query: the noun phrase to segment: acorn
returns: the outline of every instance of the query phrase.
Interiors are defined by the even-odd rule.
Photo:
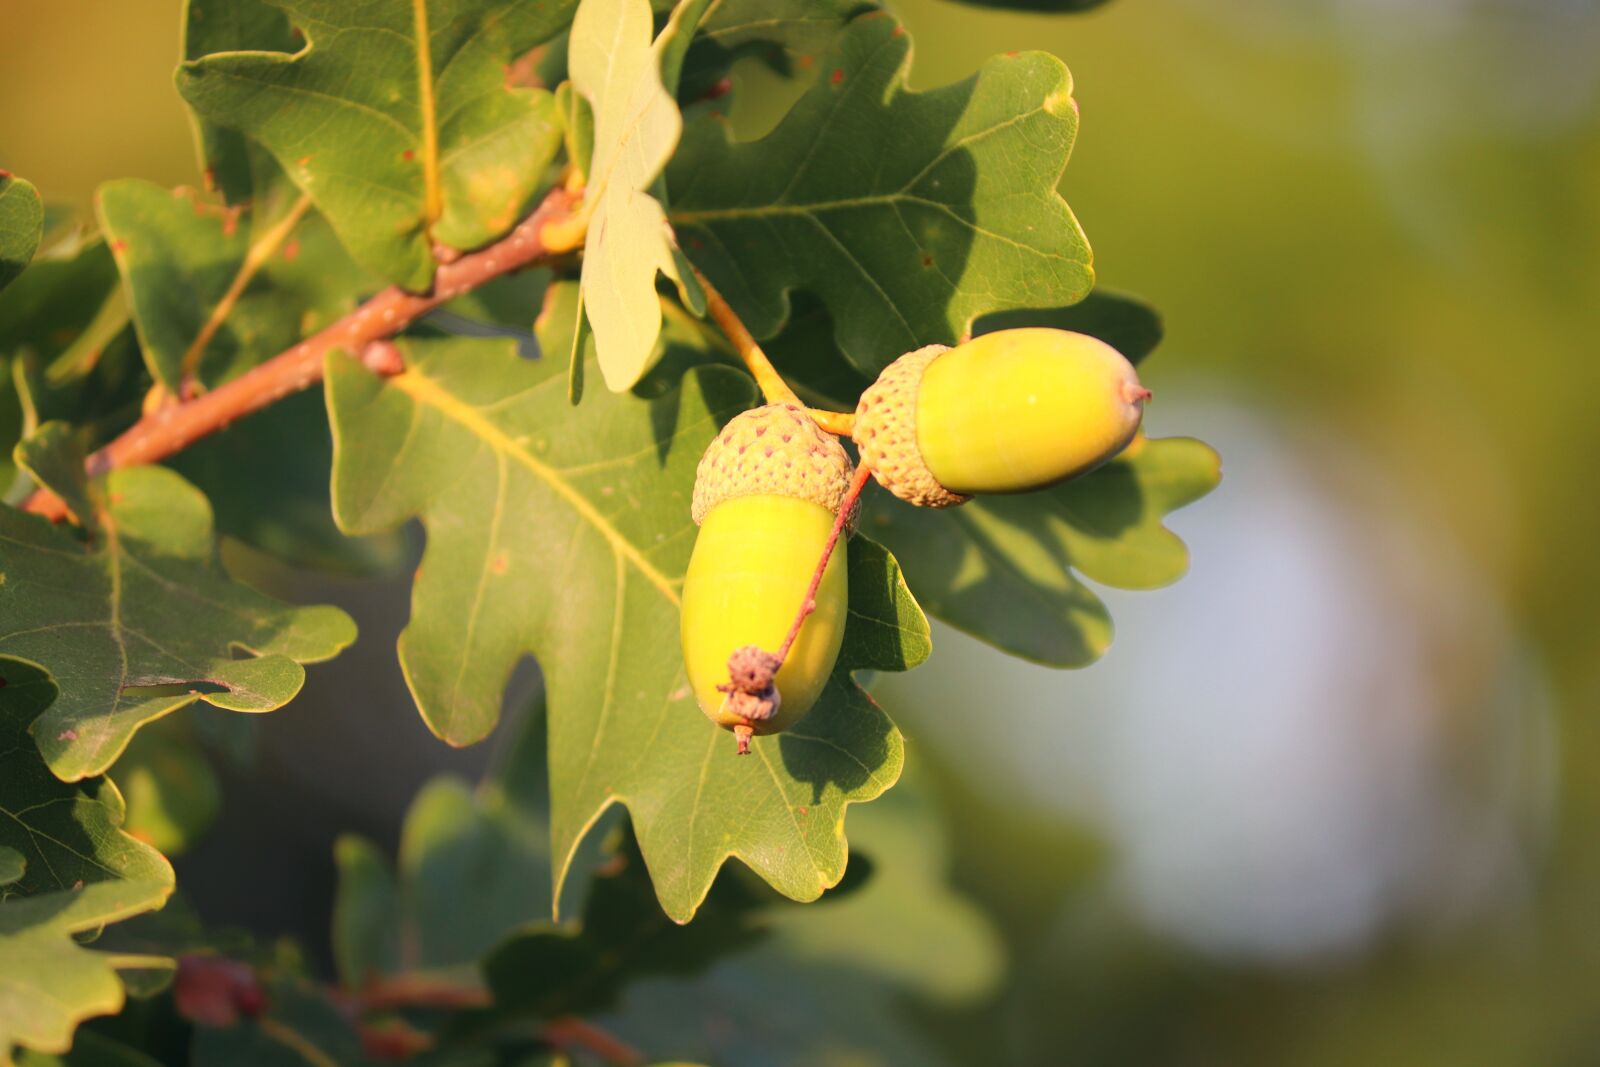
[[[850,487],[852,465],[839,441],[821,430],[802,407],[777,403],[747,411],[730,420],[699,461],[691,514],[700,526],[682,591],[681,642],[690,684],[702,711],[715,723],[736,733],[740,753],[747,752],[750,736],[778,733],[800,719],[815,703],[832,672],[841,647],[847,615],[847,553],[833,551],[816,589],[814,607],[785,655],[780,650],[804,607],[803,601]]]
[[[862,460],[885,488],[914,505],[936,507],[959,505],[978,493],[1016,493],[1039,489],[1089,472],[1121,452],[1137,433],[1150,392],[1141,385],[1133,367],[1115,348],[1089,335],[1051,328],[1015,328],[986,334],[957,346],[930,345],[899,357],[859,398],[853,432]]]

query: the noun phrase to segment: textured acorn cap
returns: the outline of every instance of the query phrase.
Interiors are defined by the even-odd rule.
[[[698,526],[715,505],[733,498],[752,495],[780,495],[810,500],[835,513],[848,493],[852,470],[850,459],[838,440],[821,429],[803,408],[786,404],[772,404],[747,411],[733,418],[707,448],[699,464],[692,502],[692,517]]]
[[[924,461],[917,438],[917,394],[924,371],[931,362],[950,349],[934,343],[904,355],[888,366],[858,400],[852,437],[860,450],[861,459],[872,471],[879,483],[897,496],[917,506],[941,508],[964,504],[971,497],[951,492],[941,485]]]

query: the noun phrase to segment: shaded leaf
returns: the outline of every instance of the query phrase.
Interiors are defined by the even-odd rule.
[[[26,857],[20,852],[7,846],[0,846],[0,887],[7,886],[20,880],[26,870]]]
[[[347,988],[358,989],[376,976],[429,974],[449,979],[458,987],[478,985],[478,960],[520,924],[550,915],[549,839],[545,824],[522,813],[493,781],[474,789],[456,778],[440,777],[428,783],[413,802],[405,818],[396,878],[386,857],[367,841],[349,834],[339,839],[335,852],[340,878],[334,923],[334,943],[341,979]]]
[[[725,858],[736,855],[787,895],[810,900],[838,881],[844,866],[844,806],[878,795],[896,779],[902,757],[900,736],[884,714],[847,679],[851,668],[894,669],[920,654],[911,635],[926,633],[924,620],[883,552],[859,537],[851,546],[852,579],[867,583],[860,603],[892,607],[894,620],[851,618],[851,626],[907,634],[902,648],[845,635],[846,656],[819,704],[799,726],[780,736],[755,739],[755,758],[736,758],[729,736],[700,715],[686,682],[678,640],[679,589],[696,533],[687,510],[701,450],[725,421],[755,399],[747,377],[721,368],[699,367],[651,399],[607,393],[570,407],[560,362],[518,360],[509,343],[455,340],[408,344],[405,373],[382,380],[345,357],[331,359],[327,374],[335,432],[335,513],[344,528],[357,532],[384,529],[420,515],[429,541],[413,591],[412,618],[400,641],[401,665],[425,719],[438,735],[457,745],[481,739],[495,725],[506,680],[524,653],[540,655],[550,708],[551,830],[558,888],[584,833],[612,803],[627,806],[664,907],[680,922],[691,916]]]
[[[726,76],[736,60],[747,55],[758,57],[771,69],[788,76],[814,65],[817,57],[851,18],[877,6],[869,0],[722,0],[707,13],[687,51],[678,88],[679,98],[686,102],[697,100],[712,90],[718,80]]]
[[[299,47],[285,12],[262,0],[184,0],[182,59],[193,61],[215,53],[250,50],[293,54]],[[201,166],[208,187],[221,193],[228,204],[247,204],[260,193],[260,150],[243,133],[208,121],[197,114],[193,119]]]
[[[40,242],[43,231],[44,215],[43,206],[35,188],[28,182],[0,170],[0,289],[4,289],[19,275],[31,260]]]
[[[949,854],[931,798],[913,779],[853,816],[853,850],[873,858],[873,873],[856,892],[803,907],[778,905],[759,913],[765,936],[746,951],[717,963],[710,972],[685,980],[643,976],[627,988],[619,1010],[598,1020],[613,1032],[658,1054],[765,1067],[840,1062],[887,1065],[948,1063],[950,1058],[903,1009],[908,995],[946,1010],[989,995],[1003,974],[1000,941],[991,921],[945,882]]]
[[[661,52],[672,39],[667,32],[652,46],[653,21],[648,0],[583,0],[573,23],[568,55],[571,85],[592,107],[592,157],[584,199],[589,219],[582,274],[584,311],[593,330],[600,366],[607,386],[615,392],[632,388],[648,368],[660,329],[661,311],[655,287],[657,272],[679,277],[662,206],[650,190],[677,144],[682,123],[675,100],[662,83]]]
[[[132,833],[169,856],[180,854],[196,842],[212,824],[221,809],[221,787],[206,755],[176,717],[145,725],[133,738],[113,769],[127,800],[126,828]]]
[[[1138,364],[1158,346],[1164,335],[1162,320],[1154,308],[1132,296],[1097,288],[1076,305],[1049,309],[1017,309],[985,315],[974,323],[974,335],[1021,327],[1048,327],[1086,333],[1110,344],[1131,362]]]
[[[63,1052],[71,1045],[73,1028],[83,1019],[120,1010],[125,992],[115,970],[116,958],[80,947],[72,936],[97,931],[102,925],[161,906],[173,889],[173,871],[159,852],[123,833],[124,803],[112,782],[101,778],[66,784],[50,772],[28,734],[28,726],[56,696],[56,687],[42,670],[14,661],[0,660],[0,809],[0,850],[12,858],[8,872],[0,899],[0,1062],[17,1043],[45,1052]]]
[[[1094,662],[1111,643],[1111,622],[1103,602],[1077,575],[1122,588],[1149,589],[1175,581],[1187,569],[1188,553],[1181,540],[1163,525],[1164,516],[1210,492],[1221,476],[1217,454],[1201,442],[1183,438],[1139,439],[1121,456],[1090,474],[1054,488],[1017,496],[986,496],[944,512],[915,508],[885,494],[877,495],[865,528],[896,552],[918,597],[936,616],[1008,652],[1051,666],[1075,667]]]
[[[244,1020],[230,1027],[197,1026],[189,1063],[194,1067],[305,1067],[309,1064],[336,1064],[340,1067],[356,1067],[374,1062],[364,1055],[360,1038],[340,1009],[310,984],[294,977],[282,976],[273,981],[267,990],[266,1009],[259,1019]]]
[[[776,335],[788,315],[790,290],[809,290],[821,297],[833,315],[838,347],[862,373],[874,374],[901,354],[931,342],[954,343],[979,315],[1011,308],[1069,305],[1086,295],[1093,282],[1089,247],[1069,208],[1056,191],[1078,126],[1070,76],[1058,59],[1038,52],[991,59],[971,80],[919,94],[904,88],[910,43],[895,20],[876,13],[855,19],[820,63],[821,76],[770,135],[753,142],[729,144],[723,124],[708,120],[691,123],[666,175],[672,198],[671,222],[682,246],[760,338]]]
[[[138,726],[199,699],[230,710],[260,712],[280,707],[297,693],[305,675],[301,664],[330,658],[354,638],[354,624],[336,607],[290,607],[232,581],[216,561],[209,508],[203,496],[173,473],[157,467],[114,471],[90,490],[100,535],[86,546],[39,516],[0,508],[0,541],[5,542],[5,579],[0,586],[0,655],[35,662],[53,673],[62,693],[34,725],[34,737],[56,775],[71,781],[102,772],[116,760]],[[74,493],[68,485],[50,484],[57,492]]]
[[[71,1049],[60,1056],[24,1051],[16,1058],[17,1067],[161,1067],[159,1061],[138,1050],[88,1030],[80,1030],[74,1035]]]
[[[718,958],[749,946],[760,937],[757,909],[770,902],[733,872],[717,880],[690,925],[678,925],[663,913],[637,851],[630,848],[619,854],[591,884],[581,919],[576,928],[559,928],[545,920],[506,940],[483,961],[484,973],[495,998],[489,1018],[520,1017],[548,1018],[586,1014],[612,1007],[626,984],[651,974],[692,974],[703,970]]]
[[[245,215],[201,202],[191,191],[171,191],[140,179],[124,179],[101,185],[96,198],[99,216],[116,261],[150,375],[172,395],[179,395],[186,360],[201,383],[213,386],[284,350],[354,307],[358,292],[374,286],[346,257],[324,224],[314,216],[300,219],[303,209],[290,198],[261,197],[258,209]],[[252,280],[242,293],[230,295],[241,275]],[[293,224],[286,232],[276,232],[282,223]]]
[[[512,228],[544,177],[543,171],[560,146],[560,125],[551,93],[505,85],[506,64],[567,25],[573,2],[522,3],[511,0],[385,0],[354,5],[338,0],[280,0],[276,4],[304,36],[305,46],[292,55],[267,51],[224,52],[186,61],[178,71],[178,89],[204,121],[240,130],[269,149],[297,186],[311,195],[358,263],[411,290],[426,289],[433,275],[432,242],[470,249],[487,243]]]

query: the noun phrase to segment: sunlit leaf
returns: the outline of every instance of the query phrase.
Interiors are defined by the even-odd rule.
[[[1093,278],[1089,247],[1067,204],[1056,191],[1078,127],[1070,76],[1059,60],[1039,52],[993,58],[970,80],[920,94],[904,88],[910,45],[897,22],[879,13],[857,18],[820,61],[817,81],[771,134],[755,142],[729,144],[723,124],[708,119],[690,125],[666,175],[673,203],[669,217],[683,247],[760,338],[776,335],[788,315],[790,290],[816,292],[832,313],[839,348],[858,369],[872,375],[901,354],[928,343],[957,341],[980,315],[1014,307],[1052,307],[1071,304],[1089,293]]]
[[[657,273],[679,276],[662,207],[651,189],[677,143],[682,123],[675,100],[661,80],[662,49],[672,40],[665,31],[660,42],[652,44],[653,23],[649,0],[583,0],[573,23],[568,55],[571,84],[592,108],[592,151],[585,196],[589,220],[582,274],[584,310],[593,331],[603,378],[613,392],[632,388],[648,368],[660,329],[661,312],[655,286]]]
[[[180,91],[204,121],[241,130],[270,150],[297,186],[311,195],[357,261],[389,280],[418,291],[427,287],[434,272],[433,241],[457,248],[477,248],[511,229],[538,188],[561,140],[553,96],[543,90],[506,86],[506,64],[563,28],[572,15],[572,0],[526,3],[511,0],[378,0],[357,5],[339,0],[280,0],[276,4],[304,36],[304,47],[292,54],[268,51],[224,52],[186,61],[177,74]]]
[[[209,508],[203,496],[172,472],[156,467],[114,471],[92,487],[51,484],[64,498],[88,497],[98,532],[87,545],[36,515],[0,508],[0,539],[6,546],[0,590],[0,655],[35,662],[50,671],[62,692],[33,726],[34,737],[56,775],[71,781],[102,772],[115,761],[139,725],[198,700],[232,710],[263,713],[291,700],[304,680],[303,664],[330,658],[354,639],[354,625],[341,610],[325,606],[296,609],[233,582],[216,561]],[[18,452],[37,477],[42,463]]]
[[[926,654],[926,624],[886,553],[859,537],[851,544],[852,618],[839,673],[804,721],[783,735],[756,739],[753,759],[736,757],[729,736],[702,717],[687,686],[678,639],[679,589],[696,532],[687,511],[698,456],[723,422],[754,400],[748,378],[718,367],[700,367],[652,398],[604,393],[571,408],[560,362],[519,360],[508,342],[456,340],[406,344],[406,372],[384,380],[336,356],[327,369],[336,440],[334,504],[341,525],[353,531],[379,530],[420,515],[429,542],[413,592],[412,619],[400,641],[401,664],[424,717],[435,732],[456,745],[479,740],[493,728],[509,673],[525,653],[541,657],[550,708],[551,826],[558,887],[587,828],[613,803],[627,806],[664,907],[677,920],[690,917],[725,859],[736,855],[789,896],[812,900],[843,875],[843,808],[881,793],[898,777],[902,742],[887,717],[847,680],[851,668],[903,669]]]
[[[114,785],[103,777],[67,784],[50,772],[28,733],[28,726],[56,696],[56,687],[45,673],[21,662],[0,659],[0,806],[0,854],[8,858],[0,888],[0,1061],[17,1043],[45,1052],[64,1052],[71,1043],[73,1029],[82,1019],[119,1010],[125,994],[112,957],[80,947],[72,936],[162,905],[173,888],[173,872],[162,855],[123,832],[124,804]]]

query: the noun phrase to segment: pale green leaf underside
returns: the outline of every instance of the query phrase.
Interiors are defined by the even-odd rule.
[[[159,467],[112,471],[97,488],[98,536],[87,546],[39,516],[0,508],[4,579],[0,584],[0,656],[35,663],[52,673],[61,694],[33,725],[34,737],[56,775],[71,781],[102,772],[114,762],[138,726],[198,699],[230,710],[260,712],[279,708],[297,693],[305,677],[302,664],[330,658],[354,639],[354,624],[341,610],[326,606],[298,608],[278,602],[231,580],[215,558],[210,509],[203,496],[175,474]],[[186,688],[198,682],[215,691],[199,693]]]
[[[413,590],[412,619],[400,641],[401,664],[424,717],[436,732],[455,745],[477,741],[493,729],[509,673],[525,653],[541,658],[549,705],[552,835],[557,887],[585,830],[614,802],[626,804],[664,908],[680,921],[692,915],[725,858],[735,854],[787,895],[811,900],[844,873],[844,806],[877,795],[895,781],[902,757],[900,736],[884,714],[849,682],[844,667],[896,669],[926,654],[926,625],[885,553],[861,539],[850,551],[862,590],[853,600],[864,635],[845,642],[872,661],[846,663],[810,716],[785,735],[757,739],[752,758],[735,757],[731,736],[703,718],[686,684],[678,638],[679,592],[696,531],[688,515],[694,472],[703,448],[727,419],[754,401],[748,378],[722,367],[700,368],[654,399],[604,393],[569,406],[561,362],[519,360],[511,343],[459,339],[406,345],[406,373],[383,381],[342,356],[329,362],[328,381],[336,440],[334,499],[340,525],[352,532],[376,531],[420,515],[429,544]]]
[[[655,286],[657,271],[676,276],[663,206],[651,195],[651,187],[676,146],[682,123],[675,100],[662,84],[658,49],[652,46],[652,14],[648,0],[583,0],[575,17],[569,47],[569,69],[572,86],[589,101],[593,114],[593,147],[585,198],[590,215],[582,273],[585,313],[592,328],[603,376],[612,391],[629,390],[646,371],[660,330],[661,312]]]
[[[37,248],[42,235],[43,219],[43,206],[33,186],[27,181],[6,175],[0,177],[0,289],[4,289],[28,264]]]
[[[709,120],[691,124],[666,174],[673,207],[668,215],[681,245],[761,338],[776,335],[787,317],[790,290],[813,291],[829,306],[840,350],[861,370],[872,375],[901,354],[928,343],[952,343],[967,332],[976,316],[1012,307],[1052,307],[1074,303],[1090,290],[1093,280],[1090,249],[1069,207],[1056,191],[1075,138],[1078,118],[1069,73],[1059,60],[1039,52],[992,58],[971,80],[919,94],[904,88],[910,45],[897,22],[879,12],[856,19],[819,62],[817,81],[771,134],[755,142],[729,144],[723,124]]]
[[[1189,438],[1139,440],[1127,453],[1091,474],[1058,487],[1024,495],[981,497],[961,507],[937,512],[914,508],[884,494],[875,500],[864,528],[896,552],[919,599],[938,617],[1013,654],[1052,666],[1083,667],[1099,658],[1111,642],[1112,624],[1103,602],[1078,576],[1120,588],[1149,589],[1177,580],[1187,568],[1188,556],[1183,542],[1163,524],[1165,515],[1209,493],[1221,477],[1218,456],[1207,445]]]
[[[270,150],[295,183],[311,195],[352,253],[364,266],[414,291],[426,288],[433,275],[432,241],[458,248],[475,248],[510,230],[535,191],[560,144],[560,125],[552,95],[542,90],[506,87],[505,64],[560,30],[571,18],[572,0],[369,0],[274,0],[305,35],[305,48],[292,55],[269,51],[219,53],[183,63],[177,76],[180,92],[204,121],[244,131]]]

